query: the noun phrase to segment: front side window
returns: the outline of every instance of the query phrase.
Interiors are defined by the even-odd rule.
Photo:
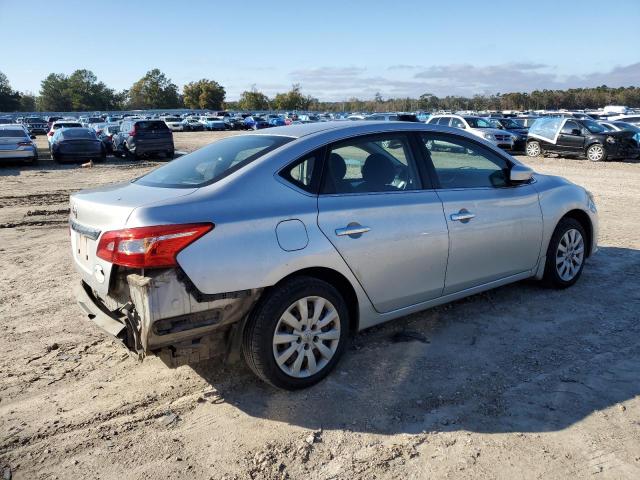
[[[576,122],[572,121],[567,121],[563,127],[561,131],[562,134],[571,135],[575,135],[574,130],[581,130],[579,126]]]
[[[238,170],[271,151],[293,140],[289,137],[258,135],[242,135],[223,139],[215,142],[192,153],[179,158],[134,181],[143,185],[173,188],[190,188],[201,187],[212,183]]]
[[[331,194],[382,192],[394,192],[420,189],[414,161],[412,157],[408,137],[402,134],[382,134],[353,139],[333,145],[330,149],[323,182],[322,193]]]
[[[438,125],[447,126],[449,126],[449,122],[450,118],[448,117],[441,117],[438,121]]]
[[[457,118],[453,117],[451,121],[451,127],[453,127],[463,129],[465,128],[464,122],[461,120]]]
[[[482,146],[466,139],[438,134],[422,134],[422,139],[430,157],[440,184],[441,189],[467,188],[503,187],[507,186],[509,164],[506,160]]]

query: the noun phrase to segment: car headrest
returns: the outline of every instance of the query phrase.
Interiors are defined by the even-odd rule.
[[[368,156],[362,168],[362,176],[365,182],[375,185],[381,186],[391,184],[395,177],[395,169],[390,159],[381,154],[375,153]]]
[[[329,159],[329,170],[334,180],[340,180],[344,179],[347,170],[346,163],[343,157],[336,153],[331,153]]]

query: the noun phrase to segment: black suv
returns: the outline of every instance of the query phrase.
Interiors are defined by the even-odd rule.
[[[536,121],[530,128],[526,147],[527,156],[536,156],[546,153],[557,153],[566,156],[576,156],[585,157],[592,161],[603,161],[607,159],[619,159],[636,158],[640,152],[634,139],[635,131],[609,131],[603,126],[593,120],[572,118],[557,119],[554,124],[549,124],[554,128],[538,128],[540,120]]]
[[[174,154],[174,144],[172,131],[167,126],[163,120],[124,119],[120,126],[120,131],[112,137],[114,153],[138,159],[142,157],[157,154],[164,154],[167,159],[173,158]]]
[[[35,135],[39,133],[42,134],[47,134],[48,130],[48,123],[43,119],[39,117],[28,117],[24,119],[23,123],[27,128],[31,135]]]
[[[496,128],[508,131],[515,135],[513,148],[512,149],[517,151],[521,151],[525,149],[527,137],[528,129],[514,119],[505,117],[503,118],[490,118],[490,123]]]

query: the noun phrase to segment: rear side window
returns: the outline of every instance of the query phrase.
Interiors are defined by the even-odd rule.
[[[172,188],[188,188],[201,187],[215,182],[238,170],[271,151],[293,140],[289,137],[260,135],[242,135],[223,139],[173,161],[134,181],[143,185]]]
[[[316,169],[321,162],[321,157],[323,150],[319,150],[306,156],[285,168],[280,174],[280,175],[291,183],[309,192],[317,191],[313,184],[315,177]]]

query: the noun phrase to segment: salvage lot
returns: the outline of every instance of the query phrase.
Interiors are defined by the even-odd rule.
[[[450,476],[457,478],[569,477],[632,478],[640,477],[640,324],[640,163],[592,162],[552,158],[523,160],[537,171],[565,176],[593,191],[600,211],[600,253],[589,261],[577,286],[565,291],[547,291],[532,282],[522,282],[414,315],[359,334],[333,375],[313,389],[294,393],[276,391],[260,382],[243,366],[202,365],[170,370],[154,357],[139,364],[80,315],[70,291],[77,278],[71,264],[66,223],[69,193],[81,188],[134,178],[163,162],[133,162],[112,159],[91,169],[57,165],[45,160],[35,167],[0,167],[0,319],[0,336],[3,354],[0,360],[0,466],[9,465],[15,478],[178,478],[299,478],[417,478]],[[175,133],[176,150],[191,151],[226,133]],[[47,140],[38,136],[40,148]]]

